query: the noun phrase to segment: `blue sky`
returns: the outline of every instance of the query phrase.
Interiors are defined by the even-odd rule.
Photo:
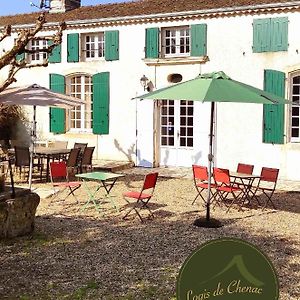
[[[20,13],[38,12],[40,10],[39,9],[35,7],[30,5],[30,2],[32,2],[39,6],[40,0],[0,0],[1,1],[0,10],[0,15],[12,15]],[[94,5],[108,3],[122,2],[126,2],[126,0],[81,0],[82,7],[83,6],[90,5]]]

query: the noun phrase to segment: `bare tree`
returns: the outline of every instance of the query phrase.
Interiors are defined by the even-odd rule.
[[[36,36],[44,27],[46,20],[45,13],[42,13],[37,19],[35,25],[21,31],[20,31],[13,47],[4,53],[0,58],[0,72],[3,68],[7,68],[8,72],[3,82],[0,82],[0,93],[4,90],[11,84],[16,81],[15,75],[20,69],[30,68],[48,65],[48,58],[41,63],[33,63],[25,59],[19,60],[18,55],[25,53],[31,54],[36,53],[48,53],[47,58],[51,54],[54,48],[62,42],[62,32],[66,29],[66,25],[64,22],[58,25],[56,33],[50,36]],[[17,138],[15,135],[17,131],[16,128],[21,122],[25,127],[26,121],[26,116],[22,108],[16,105],[6,105],[0,104],[0,139],[6,140],[5,141],[8,146],[8,140],[12,138]],[[48,41],[46,49],[28,49],[28,44],[35,40],[44,40]],[[0,33],[0,42],[12,35],[12,28],[9,24]]]
[[[4,67],[8,67],[8,72],[6,77],[4,81],[0,83],[0,93],[16,80],[15,76],[18,71],[25,68],[30,68],[48,65],[48,59],[46,59],[41,63],[34,63],[26,61],[26,59],[18,60],[18,55],[25,53],[33,54],[34,53],[44,53],[51,54],[54,48],[62,42],[62,32],[66,29],[66,25],[64,22],[59,24],[58,28],[56,33],[50,36],[45,36],[41,37],[35,35],[42,30],[46,21],[45,13],[42,13],[37,19],[34,27],[32,28],[24,29],[20,31],[13,47],[4,53],[0,58],[0,70],[4,68]],[[28,49],[27,45],[33,40],[47,40],[48,44],[47,48],[43,49]],[[3,30],[2,35],[0,35],[0,42],[11,35],[12,31],[11,25],[7,25]]]

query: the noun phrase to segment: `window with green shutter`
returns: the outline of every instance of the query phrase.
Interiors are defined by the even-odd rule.
[[[48,59],[49,63],[60,63],[61,61],[61,44],[58,45],[53,48],[53,49],[51,54],[50,54]],[[48,41],[48,45],[52,45],[53,43],[53,41]]]
[[[263,143],[284,144],[284,105],[270,104],[264,104],[263,111]],[[284,97],[285,95],[285,73],[279,71],[273,70],[264,70],[264,90],[279,96]]]
[[[207,24],[194,24],[190,26],[187,25],[185,26],[167,27],[160,30],[159,28],[150,28],[146,29],[146,34],[145,57],[148,58],[160,58],[182,57],[195,56],[193,57],[206,56],[207,54]],[[161,53],[159,50],[161,47]]]
[[[279,17],[281,18],[276,18],[254,19],[253,22],[253,52],[255,53],[266,52],[287,51],[288,47],[288,17]]]
[[[79,60],[79,34],[77,33],[67,34],[67,61],[70,62],[78,62]]]
[[[205,24],[197,24],[195,25],[191,25],[191,56],[205,56],[207,53],[207,25]]]
[[[93,87],[93,134],[109,134],[109,107],[110,103],[109,78],[109,72],[104,72],[93,75],[92,79]]]
[[[159,28],[147,28],[146,31],[146,46],[145,57],[148,58],[158,58],[159,56]]]
[[[50,108],[50,132],[57,133],[65,133],[65,109],[59,108]],[[52,91],[64,94],[65,92],[65,77],[61,75],[57,74],[50,74],[50,88]]]
[[[119,58],[119,31],[105,31],[105,60],[109,61],[118,60]]]

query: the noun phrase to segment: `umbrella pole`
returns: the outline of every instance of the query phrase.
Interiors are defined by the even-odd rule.
[[[29,189],[31,190],[32,185],[32,181],[33,165],[33,158],[34,146],[34,142],[36,134],[36,106],[33,106],[33,125],[31,134],[30,149],[30,157],[29,174]]]
[[[209,222],[210,220],[210,210],[211,190],[211,184],[212,172],[213,152],[213,126],[214,114],[215,106],[215,102],[211,102],[211,108],[210,125],[209,144],[208,164],[208,191],[206,207],[206,221]]]

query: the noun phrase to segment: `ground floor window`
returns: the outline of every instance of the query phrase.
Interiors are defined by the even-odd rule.
[[[93,126],[92,121],[92,77],[88,75],[76,75],[67,77],[66,82],[66,89],[68,94],[75,97],[85,100],[85,104],[80,106],[76,107],[69,111],[68,118],[68,122],[70,130],[87,131],[91,131]]]

